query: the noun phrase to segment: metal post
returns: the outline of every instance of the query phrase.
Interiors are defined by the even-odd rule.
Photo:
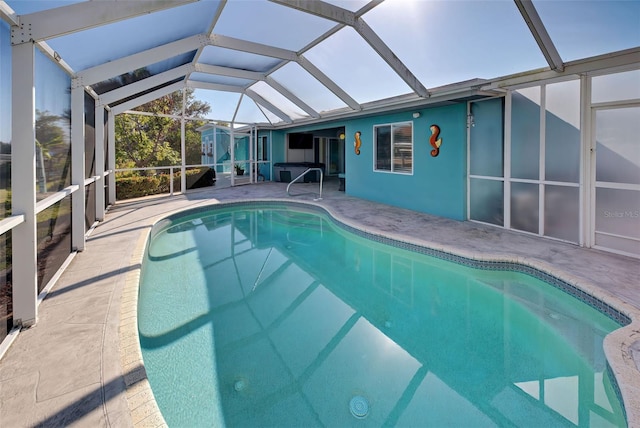
[[[254,183],[257,182],[256,175],[257,169],[257,165],[254,161],[254,153],[256,152],[257,144],[257,138],[255,124],[250,128],[249,145],[249,161],[250,169],[249,173],[250,177],[250,183]]]
[[[213,134],[212,141],[213,149],[212,147],[213,159],[213,167],[217,177],[218,170],[217,169],[217,161],[218,157],[217,152],[217,141],[216,136],[217,132],[217,128],[214,124],[213,129]]]
[[[71,98],[71,185],[78,185],[78,190],[72,194],[72,249],[79,251],[83,251],[85,246],[85,187],[84,183],[85,177],[85,152],[84,148],[85,144],[85,125],[84,102],[85,91],[83,86],[79,85],[77,79],[72,79]]]
[[[34,46],[31,41],[12,46],[12,115],[11,170],[12,210],[13,214],[25,214],[25,222],[15,227],[12,233],[13,283],[12,281],[13,319],[14,324],[26,327],[34,325],[37,320],[37,264],[36,217],[35,130],[35,63]]]
[[[185,119],[184,117],[185,113],[185,109],[186,95],[185,88],[182,91],[182,107],[180,121],[181,119],[181,192],[185,193],[187,189],[186,184],[186,160],[185,123]]]
[[[595,187],[593,183],[595,182],[595,145],[593,141],[593,137],[595,130],[593,128],[593,110],[591,106],[592,80],[592,76],[582,76],[580,83],[580,106],[581,152],[579,192],[579,220],[580,224],[579,245],[581,246],[592,247],[595,242]]]
[[[505,96],[504,120],[504,180],[503,219],[503,227],[507,229],[511,229],[511,201],[510,197],[511,191],[511,133],[512,129],[511,125],[512,115],[512,91],[510,89]]]
[[[231,170],[230,173],[231,182],[230,180],[231,187],[235,185],[235,138],[233,130],[234,129],[234,125],[235,124],[231,123],[230,130],[230,157],[231,155],[230,163],[231,161],[230,168]]]
[[[100,105],[96,104],[95,109],[95,174],[100,178],[95,182],[96,190],[95,205],[96,211],[96,221],[103,221],[105,213],[105,176],[104,167],[105,163],[104,156],[104,108]]]
[[[172,167],[170,167],[170,195],[173,196],[174,192],[174,178],[173,180],[174,168]]]
[[[115,132],[115,116],[113,112],[109,110],[108,117],[108,166],[110,173],[108,177],[109,183],[109,190],[108,201],[111,206],[116,203],[116,175],[115,171],[116,167]]]

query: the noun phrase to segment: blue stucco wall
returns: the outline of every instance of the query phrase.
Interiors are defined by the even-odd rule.
[[[460,220],[466,220],[466,168],[467,163],[466,104],[461,103],[450,106],[418,109],[402,113],[384,114],[363,118],[332,122],[283,130],[259,131],[258,135],[267,135],[271,153],[271,162],[276,163],[285,161],[285,151],[286,134],[292,132],[303,132],[344,126],[346,131],[345,151],[346,191],[348,195],[435,215]],[[373,126],[408,121],[413,121],[413,175],[374,171],[373,166]],[[436,158],[430,155],[431,147],[429,140],[431,133],[429,126],[436,123],[441,129],[442,144],[440,153]],[[361,131],[362,148],[359,157],[354,152],[354,135],[356,131]],[[421,112],[420,117],[415,119],[411,116],[415,112]]]
[[[353,196],[417,211],[460,220],[466,220],[466,167],[467,163],[466,104],[462,103],[449,106],[419,109],[401,113],[385,114],[363,118],[327,123],[272,132],[273,156],[273,163],[285,161],[285,149],[286,133],[309,131],[344,126],[346,131],[345,154],[346,194]],[[413,153],[414,169],[411,175],[374,171],[373,166],[373,125],[413,121]],[[432,148],[429,142],[431,132],[429,128],[433,124],[437,124],[441,130],[442,145],[440,153],[436,158],[429,155]],[[361,153],[358,157],[354,152],[354,133],[361,130]],[[411,116],[415,112],[421,112],[420,118],[415,119]]]
[[[204,142],[205,138],[206,137],[208,136],[211,141],[213,138],[213,129],[211,128],[209,129],[207,129],[201,132],[201,141]]]
[[[273,163],[284,162],[285,160],[285,156],[286,132],[294,132],[289,130],[287,131],[278,130],[271,132],[272,158]]]
[[[466,159],[467,153],[466,130],[466,105],[463,103],[450,106],[417,110],[422,114],[419,118],[414,119],[411,112],[365,118],[346,122],[346,191],[349,195],[400,207],[459,220],[466,220]],[[402,122],[413,121],[413,153],[414,167],[412,175],[408,175],[373,171],[374,158],[373,126],[388,123]],[[438,157],[430,156],[431,147],[429,140],[431,133],[429,126],[436,123],[441,130],[442,145]],[[361,153],[358,157],[354,152],[354,133],[361,130]]]

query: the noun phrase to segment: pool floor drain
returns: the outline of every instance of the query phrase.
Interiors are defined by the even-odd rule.
[[[369,412],[369,404],[367,400],[362,396],[354,396],[350,401],[349,406],[351,414],[355,417],[359,419],[365,418]]]
[[[238,392],[239,392],[243,391],[246,387],[246,381],[242,379],[238,379],[234,384],[234,390]]]

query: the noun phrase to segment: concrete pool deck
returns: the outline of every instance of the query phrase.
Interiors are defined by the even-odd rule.
[[[184,195],[153,197],[116,203],[88,238],[85,251],[77,254],[39,307],[38,325],[20,333],[0,361],[0,425],[4,427],[57,426],[123,427],[136,426],[161,426],[163,422],[147,384],[137,342],[135,313],[140,263],[148,232],[155,221],[173,211],[235,200],[278,199],[310,202],[324,207],[340,221],[368,232],[384,234],[393,238],[480,259],[499,259],[521,262],[553,274],[584,289],[633,318],[633,324],[610,335],[605,343],[606,351],[625,397],[630,426],[640,426],[640,260],[470,222],[460,222],[406,210],[351,197],[337,190],[337,182],[325,183],[323,200],[314,202],[311,193],[288,198],[285,191],[286,183],[267,183],[230,188],[198,190]],[[292,193],[317,192],[317,183],[294,185]]]

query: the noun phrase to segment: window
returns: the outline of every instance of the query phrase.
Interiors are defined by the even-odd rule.
[[[473,123],[469,128],[469,219],[576,243],[579,241],[580,213],[579,183],[581,130],[580,125],[580,79],[573,80],[539,85],[512,91],[510,107],[510,137],[504,134],[504,119],[508,106],[505,99],[496,98],[472,102],[469,106]]]
[[[379,171],[386,171],[411,174],[413,169],[413,155],[412,122],[404,122],[395,124],[374,126],[375,148],[374,170]]]

